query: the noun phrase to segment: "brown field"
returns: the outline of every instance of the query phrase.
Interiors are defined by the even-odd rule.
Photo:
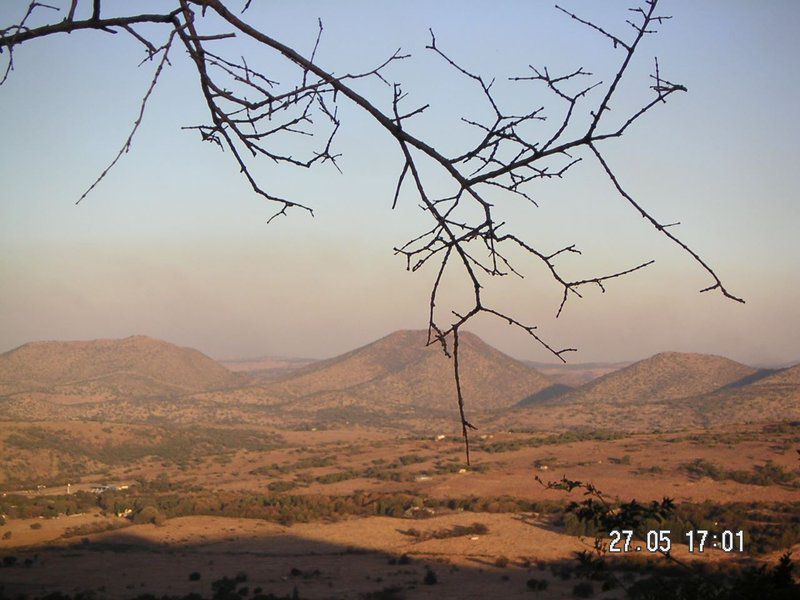
[[[671,497],[678,502],[800,502],[800,489],[795,485],[758,485],[689,474],[683,465],[701,459],[732,471],[748,472],[768,460],[789,472],[796,468],[797,428],[766,435],[763,424],[656,434],[623,434],[619,439],[564,441],[543,433],[484,433],[473,442],[473,465],[463,467],[463,442],[453,435],[440,440],[377,429],[308,431],[226,428],[221,438],[231,445],[218,448],[197,446],[187,455],[172,456],[161,442],[176,430],[150,425],[73,422],[3,423],[0,427],[0,449],[6,465],[2,472],[7,493],[20,492],[27,498],[65,493],[63,485],[20,490],[6,484],[24,466],[43,481],[59,476],[55,450],[21,448],[13,436],[43,431],[62,439],[79,439],[87,455],[73,457],[86,471],[71,482],[73,492],[104,482],[118,484],[165,478],[176,489],[228,493],[254,492],[270,495],[276,482],[289,482],[291,495],[406,494],[445,501],[453,498],[511,496],[518,499],[558,503],[581,499],[581,494],[547,490],[534,479],[554,480],[563,476],[592,482],[612,499],[645,501]],[[31,566],[0,569],[0,583],[11,594],[41,595],[56,590],[71,592],[93,590],[102,597],[125,598],[144,593],[163,594],[211,593],[211,581],[246,572],[247,586],[275,594],[314,598],[356,598],[388,588],[398,588],[403,597],[532,597],[525,583],[532,578],[548,580],[548,589],[538,597],[569,597],[577,579],[565,579],[576,551],[591,550],[593,538],[569,534],[548,515],[502,509],[481,510],[432,511],[428,518],[355,516],[282,524],[261,519],[205,516],[170,517],[160,525],[136,524],[97,508],[78,515],[33,519],[10,519],[0,531],[12,535],[0,541],[0,554],[32,559]],[[691,556],[679,545],[673,556],[706,562],[734,564],[775,559],[776,552],[754,557],[713,551]],[[433,532],[476,523],[486,526],[487,533],[425,540]],[[135,460],[115,459],[112,448],[129,449],[139,443],[155,452]],[[264,449],[235,446],[243,432],[272,442]],[[422,583],[429,567],[437,574],[436,586]],[[397,482],[376,477],[375,465],[384,473],[396,473]],[[638,553],[626,560],[640,565],[645,557]],[[409,564],[396,564],[403,554],[411,558]],[[189,581],[189,573],[200,572],[201,580]],[[622,597],[619,592],[608,592],[604,598]],[[642,575],[633,571],[627,576],[632,581]],[[415,528],[420,537],[407,534]]]
[[[194,449],[188,462],[166,454],[157,444],[175,430],[153,426],[76,422],[0,423],[0,448],[7,464],[0,474],[0,484],[18,469],[30,476],[35,473],[43,483],[58,475],[55,453],[65,454],[64,450],[22,449],[6,442],[10,434],[34,430],[47,430],[55,439],[78,438],[86,451],[82,465],[95,467],[70,483],[152,479],[162,474],[174,483],[213,489],[238,489],[264,491],[275,481],[298,481],[297,494],[347,494],[357,490],[408,491],[438,497],[508,495],[531,500],[552,500],[566,497],[562,493],[544,489],[533,479],[537,475],[546,480],[566,476],[592,482],[609,495],[624,500],[650,500],[668,496],[680,501],[790,501],[800,499],[796,487],[751,485],[730,480],[690,477],[681,466],[700,459],[734,470],[748,471],[769,461],[788,471],[797,469],[796,433],[765,434],[763,426],[759,425],[652,434],[623,434],[619,439],[563,442],[548,439],[549,434],[485,433],[472,442],[472,470],[463,465],[463,440],[452,435],[442,439],[401,436],[394,432],[364,428],[349,430],[297,431],[251,428],[243,431],[262,438],[279,437],[280,441],[264,451],[235,447],[241,427],[221,430],[235,442],[222,451]],[[143,458],[130,462],[123,459],[101,463],[91,451],[95,447],[113,455],[109,448],[125,448],[141,444]],[[372,466],[393,464],[402,481],[386,481],[357,475]],[[341,482],[323,483],[306,479],[351,471],[357,474]],[[396,462],[406,456],[415,458],[408,465]],[[532,440],[543,445],[526,447]],[[327,458],[329,464],[313,465]],[[153,445],[154,455],[146,454]]]

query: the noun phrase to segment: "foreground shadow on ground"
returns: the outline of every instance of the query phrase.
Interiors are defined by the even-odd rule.
[[[456,598],[462,599],[600,597],[606,599],[626,597],[622,588],[605,589],[601,581],[579,577],[577,560],[538,562],[534,556],[493,556],[477,554],[439,555],[412,551],[402,555],[303,538],[293,534],[291,529],[243,537],[232,536],[232,528],[207,528],[204,541],[160,543],[129,530],[109,532],[66,545],[30,547],[13,551],[14,560],[0,568],[0,600],[47,598],[54,600],[69,598],[123,600],[138,598],[212,598],[216,600],[264,600],[279,598],[429,599]],[[636,568],[615,572],[624,587],[655,574],[669,575],[662,558],[653,558],[651,562],[637,561]],[[361,524],[356,520],[351,523],[356,530]]]
[[[202,597],[243,598],[263,597],[332,598],[543,598],[568,596],[579,582],[574,576],[575,560],[556,563],[536,562],[534,557],[447,556],[416,553],[413,549],[402,555],[312,540],[292,535],[290,528],[286,533],[237,538],[228,531],[207,531],[208,539],[198,543],[159,543],[126,530],[110,532],[61,546],[40,546],[10,551],[16,560],[14,565],[0,568],[0,598],[42,598],[54,593],[113,599],[127,599],[146,595],[179,597],[194,593]],[[220,585],[231,587],[231,596],[220,596]],[[211,585],[226,578],[228,583]]]

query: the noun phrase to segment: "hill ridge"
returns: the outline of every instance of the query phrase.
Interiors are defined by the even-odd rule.
[[[105,399],[122,396],[145,396],[170,395],[230,387],[243,383],[241,378],[199,351],[147,336],[137,335],[118,339],[106,338],[94,340],[56,341],[40,341],[30,342],[0,355],[0,395],[25,392],[52,393],[55,400],[60,393],[71,397],[85,395]]]
[[[276,394],[285,393],[306,401],[315,400],[317,404],[347,402],[371,407],[407,405],[450,408],[455,397],[451,363],[437,344],[427,345],[427,330],[399,330],[343,354],[305,366],[275,380],[269,388]],[[471,332],[464,332],[460,337],[462,352],[474,360],[464,360],[465,369],[463,373],[467,398],[473,397],[473,407],[482,409],[505,407],[552,384],[547,378],[534,369],[496,349]],[[481,377],[493,383],[480,382]]]
[[[672,400],[691,397],[711,392],[753,374],[756,369],[722,356],[711,354],[666,351],[658,353],[585,384],[568,395],[569,401],[590,402],[599,400],[622,402],[638,402],[652,400]]]

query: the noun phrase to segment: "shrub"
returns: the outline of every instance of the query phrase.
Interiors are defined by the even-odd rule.
[[[428,567],[425,575],[423,581],[424,585],[434,585],[438,583],[438,578],[434,571]]]
[[[402,592],[403,588],[399,586],[390,586],[384,588],[381,590],[364,594],[361,596],[366,600],[402,600],[404,597]]]
[[[34,523],[30,524],[30,528],[34,530],[37,530],[42,528],[42,524],[37,522],[38,523]]]
[[[269,491],[276,492],[276,493],[288,491],[298,486],[295,482],[283,480],[277,480],[269,483],[267,487]]]
[[[5,540],[11,539],[12,535],[12,531],[8,531],[3,534],[2,539]]]
[[[290,577],[296,578],[300,577],[304,579],[310,579],[318,577],[322,574],[318,569],[316,569],[309,571],[304,571],[298,568],[294,567],[290,571]]]
[[[460,525],[456,525],[452,527],[429,531],[421,531],[415,528],[411,528],[400,532],[406,535],[414,537],[421,541],[431,539],[444,539],[463,536],[480,535],[488,533],[489,529],[485,524],[476,522],[468,526]]]
[[[352,470],[347,470],[343,471],[335,472],[319,476],[316,479],[317,482],[323,484],[329,484],[356,478],[360,475]]]
[[[731,480],[738,483],[763,486],[780,485],[792,485],[795,481],[796,475],[769,461],[762,465],[754,466],[752,472],[737,470],[727,470],[704,459],[697,459],[689,463],[682,464],[684,471],[694,478],[708,477],[716,481]]]
[[[67,538],[115,530],[129,526],[131,523],[109,522],[93,522],[67,528],[62,534],[61,538]]]
[[[195,571],[196,572],[192,572],[189,576],[189,580],[192,581],[197,581],[201,579],[201,575],[200,573]]]
[[[407,455],[402,455],[399,457],[399,461],[403,466],[407,465],[420,463],[425,461],[425,458],[420,456],[416,454],[409,454]]]
[[[504,556],[501,556],[496,559],[494,563],[496,567],[500,568],[504,568],[508,567],[509,563],[510,562],[508,558]]]
[[[532,578],[527,581],[527,587],[534,591],[543,591],[547,589],[549,585],[547,579],[540,579]]]
[[[592,583],[588,582],[582,582],[575,585],[572,591],[573,596],[580,598],[590,598],[594,596],[594,587]]]
[[[163,525],[165,518],[164,514],[154,506],[148,505],[142,509],[134,516],[133,521],[136,524],[148,524]]]

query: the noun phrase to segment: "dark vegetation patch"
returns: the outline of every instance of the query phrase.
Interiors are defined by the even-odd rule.
[[[259,467],[250,471],[250,474],[274,477],[281,475],[286,475],[313,468],[319,468],[332,466],[336,464],[336,458],[334,455],[325,455],[306,457],[295,462],[281,465],[274,463],[270,465]]]
[[[121,529],[129,526],[133,523],[124,521],[117,521],[113,522],[99,522],[89,523],[67,528],[64,532],[61,537],[66,538],[77,537]]]
[[[489,497],[474,496],[446,499],[434,498],[406,492],[392,493],[372,493],[358,492],[346,495],[263,493],[242,491],[209,491],[198,488],[182,488],[171,483],[163,475],[154,480],[143,480],[126,490],[110,490],[98,495],[80,492],[66,496],[7,496],[0,499],[0,512],[14,518],[55,517],[60,515],[77,514],[99,509],[105,514],[127,514],[132,521],[159,523],[168,518],[198,515],[262,519],[283,524],[324,520],[330,521],[352,516],[383,516],[413,518],[425,518],[437,514],[452,512],[499,513],[531,512],[557,514],[564,510],[564,502],[532,501],[509,496]]]
[[[152,427],[131,441],[93,443],[87,442],[86,438],[63,429],[53,429],[31,426],[13,432],[7,436],[4,443],[9,448],[31,451],[51,450],[59,461],[59,473],[45,481],[40,479],[18,478],[7,481],[3,488],[22,487],[44,483],[48,485],[62,485],[79,477],[87,472],[85,466],[86,461],[108,466],[132,464],[147,458],[152,457],[188,468],[191,461],[204,456],[222,455],[241,450],[256,451],[267,451],[286,445],[281,435],[251,429],[210,427]]]
[[[434,530],[422,531],[415,528],[411,528],[407,530],[401,530],[400,533],[414,538],[418,541],[423,541],[431,539],[444,539],[467,536],[482,535],[488,533],[489,529],[485,524],[476,522],[468,526],[460,525],[456,525],[452,527]]]
[[[696,459],[689,463],[684,463],[681,467],[689,476],[695,478],[708,477],[716,481],[723,481],[728,480],[743,484],[766,486],[776,485],[797,487],[797,475],[768,460],[764,465],[755,465],[751,471],[735,470],[730,470],[703,459]]]
[[[526,448],[534,448],[553,445],[558,445],[588,441],[610,441],[625,438],[629,434],[600,430],[594,431],[572,431],[549,435],[522,439],[483,442],[476,445],[478,449],[488,453],[510,452]]]

